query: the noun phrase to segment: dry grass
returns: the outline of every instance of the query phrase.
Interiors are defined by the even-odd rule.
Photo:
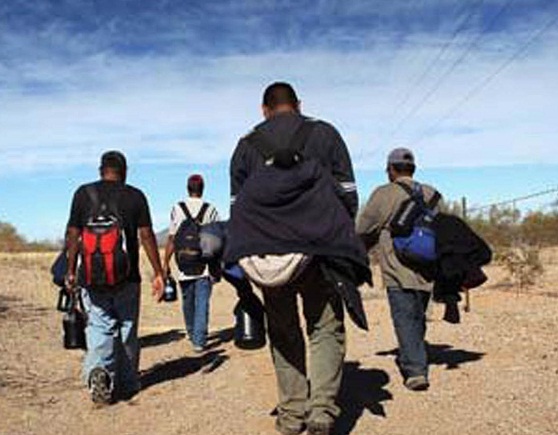
[[[145,434],[201,434],[205,435],[254,434],[274,434],[273,419],[268,415],[276,402],[275,378],[267,349],[249,352],[236,349],[231,341],[232,311],[236,295],[225,283],[215,287],[212,299],[211,323],[212,347],[204,357],[191,353],[183,337],[183,322],[178,304],[155,304],[144,290],[140,333],[144,341],[141,363],[144,390],[131,401],[98,410],[92,406],[79,379],[82,353],[61,349],[60,314],[54,310],[56,292],[47,273],[56,254],[0,254],[0,434]],[[431,345],[431,390],[418,394],[405,391],[394,363],[395,340],[382,288],[366,289],[367,299],[365,303],[371,330],[367,334],[347,323],[349,343],[344,385],[340,399],[343,410],[339,433],[412,435],[549,434],[558,433],[556,414],[558,407],[558,345],[558,301],[556,283],[558,279],[558,249],[543,250],[540,256],[544,269],[535,286],[518,293],[503,267],[488,268],[490,280],[485,287],[472,292],[472,312],[463,316],[463,324],[456,326],[441,322],[442,306],[435,307],[428,334]]]

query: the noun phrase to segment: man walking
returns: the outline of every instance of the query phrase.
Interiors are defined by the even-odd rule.
[[[220,220],[217,211],[213,205],[203,201],[204,181],[201,175],[195,174],[188,178],[187,185],[188,196],[185,201],[174,205],[171,211],[171,217],[168,237],[165,250],[164,265],[165,277],[170,274],[170,259],[174,253],[178,258],[179,273],[178,277],[182,293],[182,308],[187,333],[193,347],[194,352],[199,353],[204,351],[207,340],[210,295],[211,297],[212,283],[208,265],[201,257],[199,242],[199,226]],[[184,252],[175,249],[184,243]],[[193,241],[192,245],[188,245],[188,239]],[[191,256],[187,251],[191,250]]]
[[[403,264],[395,254],[392,237],[389,228],[390,223],[402,204],[409,196],[402,184],[412,188],[415,184],[413,177],[416,168],[413,153],[406,148],[397,148],[390,152],[387,161],[387,173],[390,182],[378,188],[374,191],[357,219],[357,233],[361,235],[368,250],[378,243],[380,265],[387,290],[392,319],[399,346],[398,364],[404,379],[404,385],[411,390],[424,390],[429,387],[427,353],[425,340],[426,326],[426,318],[425,313],[432,290],[433,284],[425,280],[421,274]],[[436,192],[432,187],[421,184],[424,201],[428,203]]]
[[[341,412],[335,401],[340,387],[345,350],[345,336],[342,299],[332,283],[326,279],[318,261],[313,259],[304,269],[298,277],[279,288],[267,288],[262,286],[272,358],[278,382],[279,402],[277,408],[276,430],[287,435],[298,434],[307,429],[309,434],[322,435],[331,433],[335,419]],[[304,123],[313,123],[312,131],[308,134],[301,151],[302,159],[315,160],[323,167],[328,179],[333,175],[333,181],[343,200],[343,206],[335,196],[333,207],[338,203],[341,210],[337,215],[345,214],[349,227],[358,207],[358,203],[351,161],[345,143],[334,127],[324,122],[310,119],[300,114],[300,104],[292,85],[280,82],[269,85],[264,93],[262,109],[265,121],[257,126],[251,133],[240,140],[234,152],[230,166],[232,203],[231,216],[240,204],[237,200],[253,175],[267,165],[272,164],[261,152],[254,142],[256,136],[284,151],[288,149]],[[309,343],[309,381],[307,375],[305,345],[298,314],[297,295],[301,296]],[[327,227],[330,221],[323,223],[323,215],[314,220],[316,212],[310,211],[314,216],[311,220],[298,222],[299,230],[292,233],[294,238],[314,227]],[[278,240],[277,245],[293,243],[282,238],[287,236],[277,227],[263,228],[269,241]],[[242,245],[244,234],[233,234],[234,224],[230,234],[234,246]],[[284,200],[297,202],[296,193],[283,185],[285,190]],[[295,155],[283,153],[284,165],[299,158]],[[314,249],[319,250],[328,238],[324,237],[319,244],[314,240]],[[288,207],[283,207],[281,211],[266,212],[268,216],[277,216]],[[304,242],[295,248],[301,247],[301,253],[310,242]],[[311,198],[311,202],[322,201],[326,198]],[[305,214],[304,208],[313,206],[305,202],[301,215]],[[280,159],[281,152],[276,152],[276,160]]]
[[[66,278],[66,286],[71,292],[78,286],[83,287],[82,296],[88,321],[86,330],[87,350],[83,371],[93,402],[107,404],[118,398],[127,398],[139,391],[138,369],[139,359],[138,326],[140,299],[139,247],[138,234],[154,272],[152,287],[154,296],[160,301],[164,287],[161,264],[152,227],[150,213],[145,195],[138,189],[126,184],[127,166],[125,156],[117,151],[108,151],[101,156],[100,181],[83,185],[74,194],[67,229],[68,271]],[[76,276],[78,251],[80,256],[79,280]]]

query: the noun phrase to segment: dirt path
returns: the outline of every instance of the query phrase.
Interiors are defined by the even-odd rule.
[[[182,321],[178,303],[155,306],[146,296],[142,302],[141,334],[142,338],[141,366],[143,390],[131,401],[100,409],[93,406],[79,380],[82,352],[64,350],[61,345],[61,317],[54,309],[55,291],[48,284],[47,266],[51,259],[0,259],[0,434],[212,434],[274,434],[273,418],[269,416],[276,400],[275,381],[268,350],[240,351],[232,343],[232,311],[236,298],[228,285],[217,285],[212,300],[210,351],[201,357],[191,353],[184,339]],[[558,434],[558,298],[554,297],[481,289],[473,293],[473,312],[464,315],[460,326],[440,321],[442,306],[436,306],[428,334],[431,347],[431,389],[425,393],[409,393],[402,385],[394,363],[395,343],[383,292],[376,290],[365,302],[371,326],[370,332],[364,333],[349,325],[349,348],[340,400],[343,409],[338,434]],[[558,293],[548,285],[542,290],[550,294]]]

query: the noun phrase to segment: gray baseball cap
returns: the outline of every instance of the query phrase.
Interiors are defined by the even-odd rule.
[[[387,163],[388,165],[393,164],[408,164],[415,165],[415,161],[414,156],[411,150],[405,148],[399,147],[401,148],[396,148],[391,151],[388,156]]]

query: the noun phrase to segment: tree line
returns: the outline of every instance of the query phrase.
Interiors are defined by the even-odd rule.
[[[15,226],[9,223],[0,221],[0,252],[37,252],[54,251],[60,249],[61,243],[47,240],[43,241],[29,241],[23,236],[19,234]]]
[[[522,214],[519,210],[509,207],[502,207],[494,206],[484,213],[478,213],[467,217],[468,222],[476,232],[480,235],[495,249],[506,248],[520,244],[539,247],[558,246],[558,205],[547,212],[539,211],[533,211]],[[59,250],[62,241],[29,241],[23,236],[19,234],[15,226],[9,223],[0,221],[0,252],[37,252]],[[446,212],[462,216],[463,212],[460,202],[450,202],[445,208]]]
[[[537,247],[558,246],[558,203],[555,203],[548,212],[539,211],[531,211],[523,213],[516,208],[501,206],[493,206],[485,212],[468,215],[466,219],[473,229],[480,235],[495,249],[506,248],[519,244]],[[460,216],[464,216],[461,204],[457,202],[452,202],[447,206],[445,211]]]

